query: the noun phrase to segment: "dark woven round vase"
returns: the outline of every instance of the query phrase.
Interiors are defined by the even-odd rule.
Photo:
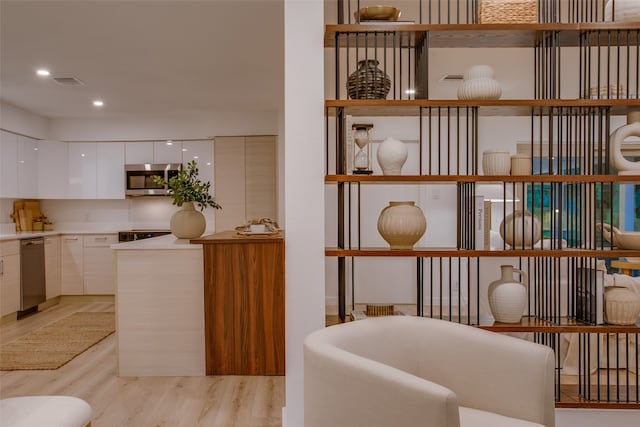
[[[377,66],[379,62],[373,59],[358,60],[358,69],[350,75],[347,81],[348,96],[352,99],[386,99],[388,93],[391,85],[390,78],[381,70]]]

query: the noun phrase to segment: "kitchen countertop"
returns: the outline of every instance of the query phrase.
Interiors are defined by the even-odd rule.
[[[115,250],[173,250],[177,249],[182,250],[202,250],[202,244],[191,244],[189,239],[178,239],[172,234],[162,236],[128,242],[119,243],[111,245],[110,247]]]
[[[0,234],[0,241],[28,239],[29,238],[52,236],[58,235],[79,234],[87,235],[100,234],[117,234],[119,231],[107,230],[109,231],[84,230],[80,231],[70,230],[55,230],[51,231],[33,231],[8,233],[4,234]]]

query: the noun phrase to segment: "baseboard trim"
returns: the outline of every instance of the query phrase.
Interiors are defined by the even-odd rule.
[[[71,303],[101,302],[115,302],[115,295],[61,295],[60,298],[60,302]]]

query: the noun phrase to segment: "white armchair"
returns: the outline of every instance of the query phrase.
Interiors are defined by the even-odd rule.
[[[376,427],[430,426],[435,427],[529,427],[538,426],[555,427],[554,382],[554,352],[545,346],[447,321],[408,316],[390,316],[362,320],[333,326],[313,332],[304,341],[304,411],[305,427]]]

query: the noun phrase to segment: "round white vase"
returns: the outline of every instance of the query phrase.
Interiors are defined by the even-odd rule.
[[[184,202],[181,209],[180,209],[173,214],[170,221],[170,229],[173,235],[180,239],[190,239],[199,237],[204,233],[206,226],[206,221],[204,215],[200,212],[196,210],[193,202]]]
[[[408,156],[408,152],[407,148],[403,142],[390,137],[387,137],[380,145],[377,150],[376,157],[384,175],[400,175],[402,167],[406,161]]]
[[[504,241],[514,249],[531,249],[541,238],[541,226],[540,222],[534,215],[527,211],[515,211],[504,218],[500,225],[500,235]]]
[[[500,99],[502,92],[500,84],[496,80],[489,78],[477,78],[464,81],[458,88],[457,95],[458,99],[463,100],[487,100]]]
[[[613,132],[610,137],[610,165],[617,170],[618,175],[640,174],[640,161],[634,162],[626,159],[622,154],[622,150],[625,139],[635,136],[640,138],[640,111],[635,111],[627,113],[627,124],[620,127]]]
[[[501,265],[501,278],[490,283],[488,291],[490,309],[494,318],[497,322],[508,323],[519,323],[526,308],[527,296],[527,290],[526,288],[527,276],[526,272],[514,268],[510,265]],[[520,282],[514,278],[514,273],[520,274],[522,279]]]
[[[378,219],[377,226],[379,233],[390,246],[392,250],[412,249],[416,242],[424,235],[427,226],[425,216],[420,208],[416,206],[414,201],[391,201],[388,206],[383,209]]]
[[[605,7],[604,13],[605,21],[612,21],[612,20],[620,22],[640,21],[640,2],[637,0],[615,0],[615,13],[613,13],[614,5],[613,0],[608,0]]]
[[[640,314],[640,298],[629,288],[622,286],[611,286],[605,288],[605,294],[604,298],[605,304],[605,322],[610,324],[623,325],[631,325],[635,324]]]
[[[458,99],[463,100],[484,100],[499,99],[502,93],[501,85],[494,79],[494,71],[489,65],[475,65],[466,70],[464,74],[464,82],[458,87],[457,94]]]

